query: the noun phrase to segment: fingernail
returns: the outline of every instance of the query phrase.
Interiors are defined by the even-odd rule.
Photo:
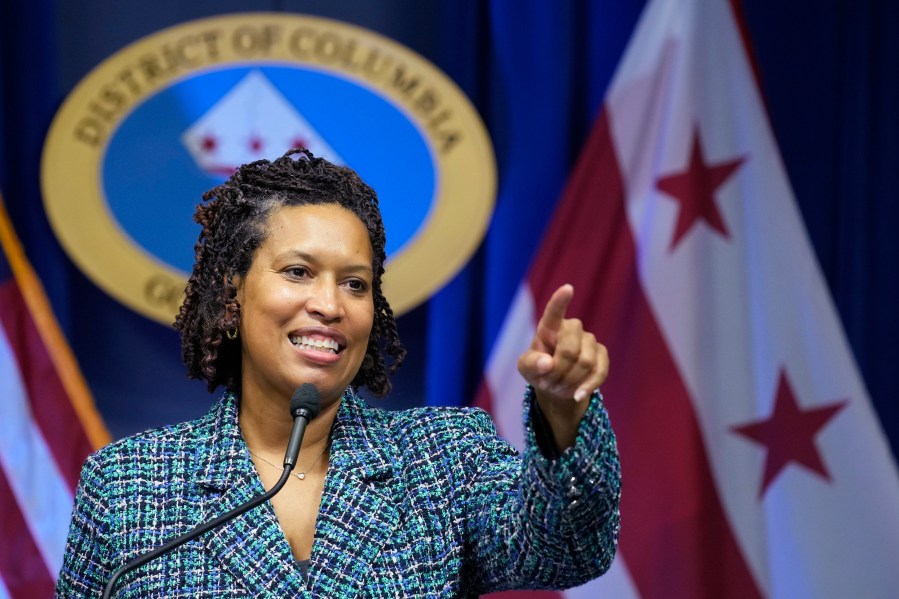
[[[584,389],[580,389],[575,392],[574,397],[575,401],[578,402],[582,401],[585,397],[586,397],[587,393]]]

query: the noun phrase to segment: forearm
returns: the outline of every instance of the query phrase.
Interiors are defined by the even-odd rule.
[[[537,492],[541,499],[525,499],[526,504],[540,509],[528,516],[535,535],[543,537],[549,545],[541,550],[553,557],[555,584],[580,584],[605,572],[614,556],[618,538],[620,491],[620,467],[615,438],[599,392],[576,404],[580,407],[574,427],[573,437],[566,447],[559,447],[560,453],[553,460],[537,449],[536,429],[527,430],[528,444],[525,455],[525,476],[531,479],[522,488]],[[531,398],[531,409],[537,408],[539,401],[534,394]]]
[[[614,437],[599,395],[584,401],[584,413],[572,444],[564,451],[552,456],[538,448],[538,438],[531,412],[538,404],[530,388],[526,402],[527,445],[524,456],[518,460],[519,473],[504,491],[499,466],[483,468],[472,485],[475,494],[491,502],[476,501],[472,507],[477,525],[472,535],[479,547],[476,561],[483,569],[483,592],[509,588],[565,588],[580,584],[598,576],[609,567],[617,544],[620,473]]]

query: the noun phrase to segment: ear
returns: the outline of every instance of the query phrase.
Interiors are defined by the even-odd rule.
[[[229,285],[229,280],[234,287],[239,291],[242,285],[243,277],[228,272],[223,275],[223,289],[227,289]]]

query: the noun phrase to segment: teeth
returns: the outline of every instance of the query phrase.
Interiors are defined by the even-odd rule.
[[[318,339],[307,336],[290,336],[290,342],[302,349],[309,349],[321,351],[330,351],[333,353],[337,353],[339,349],[339,344],[334,340],[329,338],[323,339]]]

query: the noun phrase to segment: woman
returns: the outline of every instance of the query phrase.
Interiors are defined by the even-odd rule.
[[[388,369],[394,372],[405,356],[389,304],[381,293],[385,236],[375,193],[352,172],[298,149],[273,162],[261,161],[241,167],[229,181],[207,193],[194,218],[202,226],[194,267],[176,323],[189,373],[227,391],[206,416],[194,421],[145,433],[112,444],[90,457],[83,469],[57,596],[98,596],[113,570],[139,555],[270,488],[277,481],[292,423],[287,404],[300,384],[312,382],[321,394],[321,413],[308,425],[295,475],[271,501],[121,578],[114,597],[145,597],[458,597],[508,588],[560,588],[580,584],[607,570],[614,554],[618,528],[619,470],[615,441],[597,389],[609,369],[605,350],[577,321],[564,318],[573,290],[565,285],[550,298],[530,349],[519,360],[519,370],[529,384],[525,393],[528,447],[523,458],[498,437],[487,414],[473,409],[425,408],[393,413],[369,407],[355,392],[364,385],[376,396],[389,393]]]

